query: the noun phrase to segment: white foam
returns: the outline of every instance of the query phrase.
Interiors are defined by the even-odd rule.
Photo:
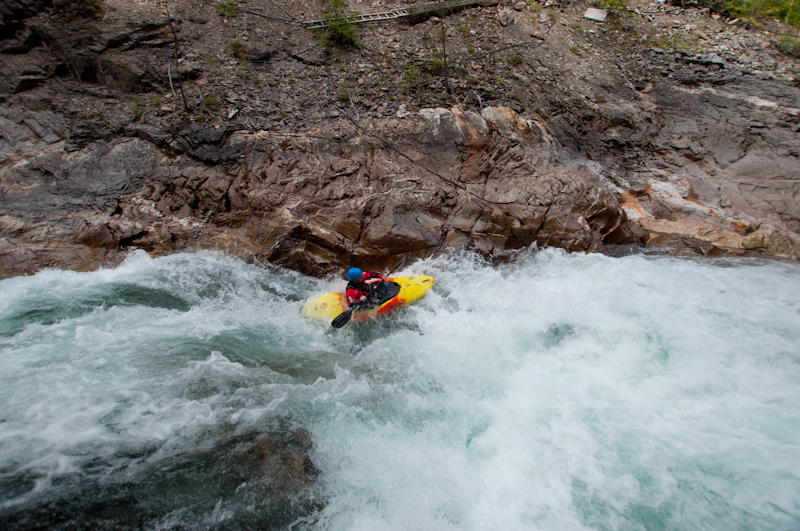
[[[194,447],[214,448],[216,432],[231,425],[241,432],[263,428],[276,418],[291,418],[312,432],[315,446],[311,456],[322,471],[315,488],[326,502],[316,526],[329,529],[487,529],[791,528],[800,522],[800,275],[797,266],[777,263],[692,261],[641,256],[615,258],[548,251],[522,254],[517,262],[493,268],[469,254],[435,258],[412,264],[405,273],[434,275],[437,285],[423,300],[388,319],[335,331],[300,317],[302,299],[340,284],[251,266],[212,252],[152,259],[137,253],[117,269],[83,274],[53,271],[0,282],[0,325],[27,307],[48,308],[95,293],[107,298],[122,284],[185,300],[181,304],[106,303],[55,321],[30,322],[0,340],[0,467],[10,472],[31,471],[41,479],[34,490],[0,502],[9,507],[55,490],[46,479],[77,473],[93,458],[138,470],[123,450],[156,447],[151,463]],[[206,522],[236,519],[228,503],[205,514]]]

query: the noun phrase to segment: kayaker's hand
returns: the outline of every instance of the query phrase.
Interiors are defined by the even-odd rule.
[[[367,297],[363,295],[362,295],[359,300],[361,302],[363,302],[367,300]]]

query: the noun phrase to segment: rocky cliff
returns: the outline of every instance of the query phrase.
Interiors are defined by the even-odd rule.
[[[135,245],[155,254],[198,248],[220,248],[248,259],[275,263],[320,276],[354,264],[388,265],[400,254],[422,255],[451,248],[471,248],[498,258],[533,243],[580,251],[601,251],[620,244],[638,244],[671,252],[719,255],[761,253],[800,259],[800,163],[800,93],[792,75],[798,61],[774,48],[770,31],[749,29],[707,10],[683,9],[642,2],[599,23],[582,18],[586,6],[492,5],[442,13],[421,23],[396,22],[364,27],[360,47],[326,49],[296,21],[322,17],[312,1],[283,6],[252,0],[238,4],[248,11],[226,19],[212,5],[176,1],[165,5],[116,0],[105,2],[103,14],[82,0],[57,4],[19,0],[4,7],[0,27],[3,92],[0,108],[0,265],[8,276],[51,266],[86,269],[117,262]],[[352,6],[364,12],[387,11],[405,4],[378,2]]]

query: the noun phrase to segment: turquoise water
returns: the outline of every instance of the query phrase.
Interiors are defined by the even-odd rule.
[[[217,253],[185,254],[153,259],[138,251],[117,269],[85,273],[52,271],[0,281],[0,528],[314,529],[739,530],[800,528],[800,267],[790,264],[751,261],[696,261],[640,256],[618,258],[547,251],[522,253],[514,263],[493,267],[470,255],[433,258],[410,265],[403,272],[435,276],[436,286],[424,299],[391,317],[338,330],[302,319],[299,308],[310,295],[343,287],[344,281],[311,279],[289,271],[252,266]],[[307,452],[319,473],[313,486],[297,494],[282,494],[254,457],[253,445],[267,434],[291,433],[307,429],[314,446]]]

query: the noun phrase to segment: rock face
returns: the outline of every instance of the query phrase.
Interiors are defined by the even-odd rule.
[[[302,135],[286,136],[193,126],[177,129],[170,140],[134,129],[129,137],[67,153],[55,146],[2,172],[2,239],[0,254],[7,268],[20,271],[52,264],[86,269],[98,261],[117,260],[126,247],[137,246],[156,254],[191,248],[208,247],[225,249],[246,258],[275,263],[313,274],[326,274],[353,263],[388,264],[401,254],[422,255],[447,248],[471,247],[495,256],[536,243],[580,251],[601,250],[605,241],[616,243],[625,240],[624,214],[597,174],[585,166],[558,164],[553,140],[541,126],[503,107],[485,108],[482,115],[458,109],[427,109],[405,118],[358,124],[359,130],[371,133],[352,136],[354,125],[346,121]],[[389,146],[380,138],[393,138]]]
[[[683,247],[676,239],[690,238],[707,252],[714,247],[728,250],[760,250],[786,257],[797,257],[800,250],[797,246],[800,217],[798,186],[800,164],[796,131],[799,112],[791,104],[797,101],[796,89],[753,80],[739,83],[736,87],[696,89],[657,84],[643,99],[659,112],[659,128],[647,144],[633,139],[633,135],[623,134],[619,139],[632,148],[638,143],[646,153],[635,172],[629,173],[621,184],[623,192],[619,199],[629,218],[643,229],[653,233],[644,237],[645,243],[672,241]],[[757,238],[751,233],[763,226]],[[761,94],[759,98],[752,97],[753,92]]]
[[[45,0],[16,0],[0,7],[0,273],[13,275],[53,266],[83,270],[118,262],[132,246],[157,254],[200,248],[222,249],[253,261],[269,261],[319,276],[355,265],[392,266],[400,254],[420,255],[467,247],[496,258],[533,244],[590,252],[618,244],[636,244],[671,252],[709,255],[765,253],[792,258],[800,257],[800,92],[791,74],[798,61],[778,53],[766,31],[745,31],[698,9],[680,10],[636,0],[625,13],[611,13],[605,25],[581,32],[583,6],[536,14],[523,4],[477,7],[441,14],[456,31],[447,33],[447,69],[440,68],[442,31],[432,20],[418,24],[376,26],[361,35],[363,47],[328,53],[307,32],[291,30],[275,19],[222,18],[207,5],[174,0],[171,25],[161,5],[121,0],[107,5],[106,15],[82,13]],[[299,0],[292,5],[313,20],[319,7],[312,0]],[[685,35],[705,44],[701,50],[678,46]],[[187,95],[187,107],[178,94],[182,83]]]

